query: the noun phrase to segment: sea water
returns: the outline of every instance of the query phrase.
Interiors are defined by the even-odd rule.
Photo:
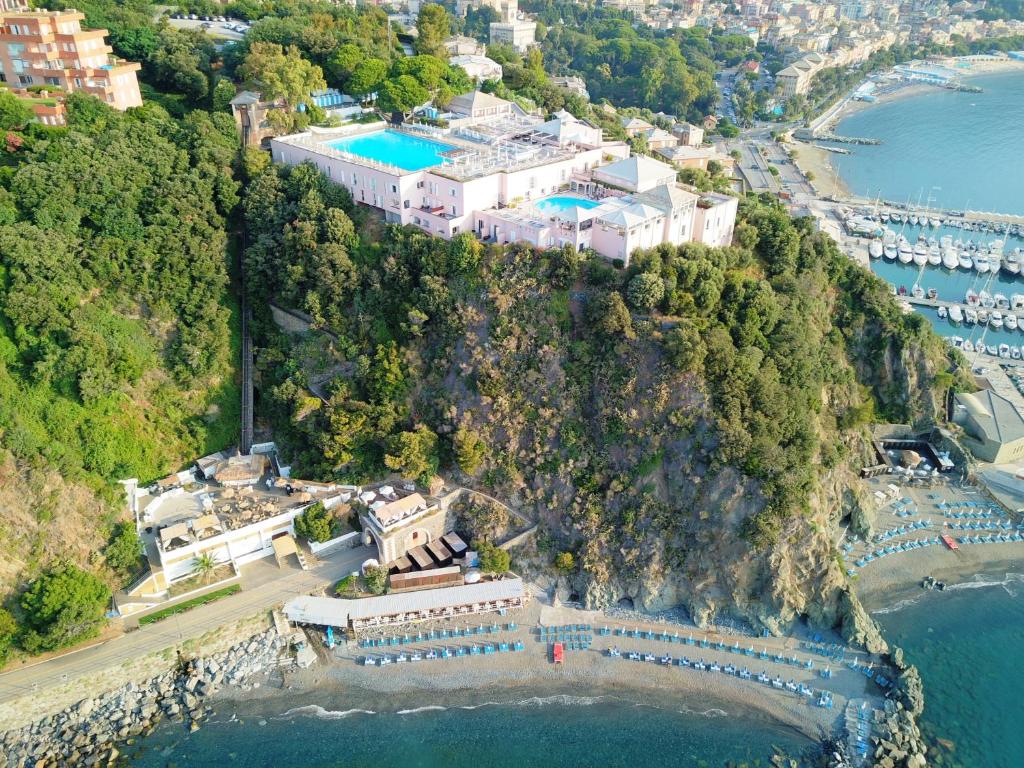
[[[433,704],[395,709],[391,697],[378,696],[379,704],[329,703],[322,691],[287,700],[279,698],[216,707],[215,715],[197,732],[189,734],[182,724],[166,723],[126,752],[130,765],[140,768],[345,768],[566,768],[572,766],[668,768],[743,766],[769,766],[774,746],[796,755],[813,745],[805,737],[753,715],[741,715],[734,707],[706,702],[685,706],[655,694],[643,705],[614,695],[581,697],[550,693],[491,702]]]
[[[927,592],[895,609],[873,614],[890,642],[903,648],[909,662],[917,666],[924,680],[925,708],[920,724],[927,739],[933,746],[928,763],[939,768],[1019,768],[1024,765],[1024,663],[1024,574],[999,574],[948,587],[945,592]]]
[[[838,134],[881,139],[878,146],[850,146],[851,155],[837,155],[829,159],[854,194],[925,205],[947,209],[1024,214],[1024,199],[1019,182],[1024,176],[1024,152],[1020,152],[1024,136],[1024,70],[971,77],[966,81],[983,89],[983,93],[967,93],[938,89],[875,106],[841,120],[835,129]]]

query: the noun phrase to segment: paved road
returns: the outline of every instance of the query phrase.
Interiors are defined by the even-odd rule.
[[[243,591],[234,595],[117,637],[107,642],[0,675],[0,705],[27,694],[65,684],[86,675],[102,671],[198,637],[221,625],[252,616],[262,610],[266,610],[296,595],[310,593],[330,584],[357,569],[364,560],[376,556],[376,548],[359,547],[354,549],[343,549],[325,556],[308,571],[300,571],[290,557],[283,569],[278,569],[272,559],[258,561],[242,568]]]

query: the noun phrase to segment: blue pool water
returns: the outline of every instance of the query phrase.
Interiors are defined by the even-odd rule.
[[[596,201],[574,196],[554,196],[540,200],[535,203],[535,207],[543,213],[558,214],[577,206],[587,210],[598,207],[601,203]]]
[[[388,129],[377,132],[339,139],[327,144],[331,148],[382,163],[390,164],[409,171],[419,170],[440,164],[444,160],[442,153],[452,150],[452,146]]]

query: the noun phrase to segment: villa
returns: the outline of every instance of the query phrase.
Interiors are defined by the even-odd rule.
[[[601,129],[562,111],[547,121],[525,112],[517,104],[477,91],[454,97],[444,112],[431,109],[428,115],[441,125],[410,124],[391,128],[382,123],[333,129],[316,129],[271,140],[274,161],[291,165],[309,161],[351,192],[354,201],[381,209],[387,222],[415,226],[445,239],[467,231],[488,243],[526,242],[541,249],[569,245],[627,264],[634,249],[703,239],[697,236],[698,196],[677,184],[674,167],[646,156],[631,156],[625,142],[605,140]],[[733,231],[736,200],[731,207],[716,203],[713,226],[705,215],[701,232],[713,230],[716,244]]]

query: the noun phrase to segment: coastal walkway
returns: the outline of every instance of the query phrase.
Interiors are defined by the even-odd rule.
[[[14,668],[0,675],[0,722],[7,720],[12,706],[18,709],[30,708],[25,699],[40,698],[50,692],[63,691],[80,699],[89,689],[90,676],[102,678],[105,671],[131,664],[146,656],[182,646],[186,642],[197,639],[218,628],[259,614],[295,595],[318,591],[357,569],[363,561],[374,554],[375,549],[361,547],[353,549],[342,549],[323,557],[311,570],[281,570],[264,560],[243,567],[241,592],[113,638],[105,642],[36,663]]]

